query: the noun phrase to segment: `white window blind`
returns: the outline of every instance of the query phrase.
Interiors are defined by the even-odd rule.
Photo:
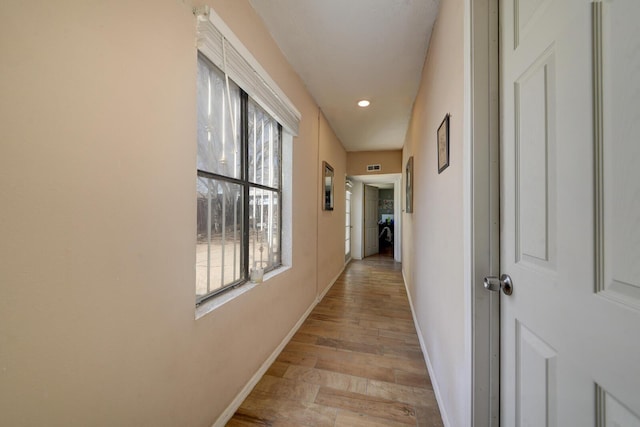
[[[207,7],[203,9],[195,11],[198,18],[197,30],[198,34],[197,47],[203,54],[242,88],[252,98],[284,127],[292,135],[297,136],[301,114],[249,52],[214,11]]]

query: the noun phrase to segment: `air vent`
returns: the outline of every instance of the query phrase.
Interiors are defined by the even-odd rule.
[[[381,165],[379,164],[373,164],[371,165],[367,165],[367,172],[380,171],[381,169]]]

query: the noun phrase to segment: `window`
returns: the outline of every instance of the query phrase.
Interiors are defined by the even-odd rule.
[[[226,293],[224,297],[211,299],[211,304],[200,304],[211,297],[235,288],[249,279],[251,271],[255,269],[284,271],[292,262],[292,183],[293,141],[298,132],[301,115],[289,99],[214,10],[206,5],[193,10],[197,17],[198,79],[198,155],[196,184],[197,214],[196,305],[196,318],[206,313],[248,288]]]
[[[282,126],[216,66],[201,53],[198,57],[198,122],[197,141],[198,149],[196,190],[197,194],[196,304],[247,281],[252,270],[269,271],[281,265],[282,171]]]

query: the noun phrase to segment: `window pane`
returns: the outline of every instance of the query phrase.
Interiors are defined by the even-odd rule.
[[[197,177],[197,239],[196,262],[196,300],[220,288],[238,281],[244,277],[241,266],[242,244],[243,193],[241,185],[202,177]]]
[[[248,107],[248,132],[249,130],[248,154],[249,181],[274,188],[280,188],[280,140],[278,123],[253,101],[249,98]]]
[[[280,211],[279,194],[274,191],[270,191],[251,187],[249,191],[249,269],[261,268],[268,270],[281,264],[280,251]]]
[[[240,99],[240,88],[229,79],[229,93],[227,93],[224,74],[204,58],[198,57],[198,98],[197,102],[198,118],[198,169],[229,177],[240,178],[241,170]]]

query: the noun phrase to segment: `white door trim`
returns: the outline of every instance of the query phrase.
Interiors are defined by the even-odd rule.
[[[403,173],[391,173],[367,176],[361,175],[347,176],[353,182],[352,195],[352,258],[357,260],[364,259],[364,184],[389,183],[393,183],[394,187],[394,258],[396,262],[401,262],[402,258],[402,206],[401,202],[404,189],[403,184]]]
[[[402,254],[401,250],[402,246],[402,242],[401,238],[402,234],[402,204],[401,206],[402,198],[402,174],[397,174],[393,182],[394,182],[394,259],[397,263],[402,261]]]
[[[379,189],[376,187],[371,185],[365,184],[364,189],[364,195],[363,199],[364,205],[363,214],[363,221],[364,257],[380,253],[379,252],[378,225],[378,199]],[[374,217],[371,219],[371,212],[368,212],[367,204],[372,200],[375,211]]]
[[[499,192],[500,188],[499,175],[499,91],[498,0],[465,0],[465,114],[463,159],[464,163],[465,283],[465,308],[467,329],[466,346],[470,385],[469,426],[499,426],[499,293],[484,291],[483,278],[490,275],[499,275],[500,250],[499,245]]]

